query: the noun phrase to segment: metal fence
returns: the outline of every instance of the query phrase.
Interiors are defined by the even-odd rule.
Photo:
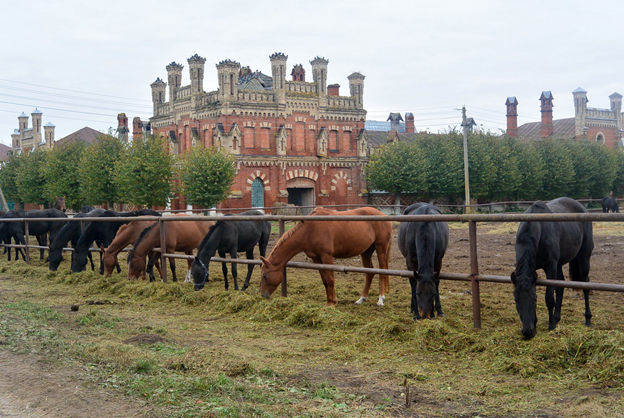
[[[477,223],[489,222],[557,221],[562,222],[580,221],[603,222],[624,222],[624,213],[607,214],[603,213],[537,214],[508,214],[425,215],[337,216],[291,216],[283,215],[247,216],[236,215],[228,216],[227,220],[238,221],[255,221],[261,219],[279,223],[279,237],[285,232],[285,222],[306,220],[323,222],[332,221],[384,221],[407,222],[439,221],[469,223],[469,245],[470,273],[441,273],[439,279],[471,282],[473,322],[475,328],[481,328],[480,282],[512,283],[508,276],[484,275],[479,273],[477,246]],[[166,221],[213,221],[224,220],[223,216],[167,216],[153,217],[141,217],[141,220],[159,222],[161,247],[153,249],[161,253],[162,277],[163,282],[168,282],[166,258],[191,259],[195,256],[165,253],[160,249],[165,247],[167,229],[162,227]],[[392,270],[296,262],[291,261],[285,266],[295,268],[344,272],[383,274],[405,277],[412,277],[413,273],[408,270]],[[590,282],[592,283],[552,280],[537,280],[536,285],[578,289],[617,292],[624,292],[624,285]],[[135,221],[137,217],[114,218],[42,218],[37,220],[60,222],[80,222]],[[10,248],[24,248],[29,261],[29,249],[49,248],[44,246],[34,246],[28,244],[28,223],[32,218],[2,219],[3,222],[25,222],[26,245],[1,245]],[[260,260],[228,259],[214,257],[210,260],[217,262],[233,262],[241,264],[262,264]],[[285,274],[282,286],[282,296],[287,296],[287,278]],[[92,248],[91,251],[98,252],[99,248]]]

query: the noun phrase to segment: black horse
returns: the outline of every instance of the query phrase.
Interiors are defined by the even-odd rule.
[[[270,235],[271,227],[270,222],[261,220],[253,221],[238,221],[220,220],[212,226],[198,247],[198,252],[192,264],[191,269],[195,291],[201,290],[209,279],[209,272],[208,268],[210,260],[218,250],[220,257],[224,258],[226,253],[229,253],[231,258],[238,258],[238,251],[245,252],[247,259],[252,259],[255,246],[259,246],[260,254],[264,258]],[[246,290],[248,288],[254,265],[249,263],[246,278],[242,290]],[[237,264],[232,262],[232,273],[235,290],[239,290],[237,279]],[[225,290],[229,288],[227,264],[223,261],[222,266],[225,283]],[[243,216],[263,216],[262,212],[255,210],[250,210],[239,214]]]
[[[47,246],[48,238],[52,241],[67,221],[62,221],[68,217],[62,211],[55,209],[45,209],[41,210],[13,210],[9,211],[2,216],[2,219],[13,218],[33,219],[28,221],[28,234],[37,237],[38,244],[41,246]],[[4,243],[8,239],[13,238],[18,245],[25,245],[25,234],[26,230],[25,226],[25,222],[2,222],[0,225],[0,238]],[[48,221],[36,220],[42,218],[58,218],[60,221]],[[45,250],[40,248],[40,260],[44,259]],[[24,254],[21,255],[25,258]]]
[[[63,259],[62,251],[69,241],[72,245],[75,248],[82,231],[81,232],[81,222],[67,222],[59,232],[54,240],[51,242],[49,250],[49,269],[52,271],[56,271]],[[91,217],[96,217],[103,213],[106,210],[100,208],[94,209],[90,206],[84,205],[81,212],[74,215],[74,218]],[[89,251],[88,256],[92,270],[94,270],[94,265],[91,254]],[[72,252],[72,260],[74,256]]]
[[[72,261],[71,272],[80,272],[85,270],[89,250],[94,241],[98,247],[108,247],[114,238],[120,226],[130,221],[118,221],[113,220],[109,221],[98,221],[90,222],[81,235],[76,244],[74,257]],[[150,209],[143,209],[139,210],[126,212],[118,212],[110,210],[106,210],[97,217],[115,218],[124,217],[153,216],[161,216],[160,213]],[[100,274],[104,274],[104,266],[100,259]],[[119,266],[117,266],[117,272],[121,271]]]
[[[601,199],[602,209],[603,213],[607,213],[610,211],[614,213],[619,213],[619,206],[617,201],[614,197],[606,196]]]
[[[562,265],[569,263],[570,280],[589,282],[590,259],[594,246],[591,222],[564,222],[542,221],[539,222],[523,222],[519,225],[516,238],[516,269],[510,276],[514,287],[514,296],[518,313],[522,322],[522,334],[529,339],[535,336],[537,319],[536,312],[537,297],[536,292],[537,269],[543,269],[548,280],[564,280]],[[587,213],[585,206],[574,200],[564,196],[546,203],[539,201],[535,202],[525,213]],[[561,317],[561,310],[564,288],[547,286],[545,296],[545,300],[549,315],[549,330],[554,330]],[[591,313],[589,303],[589,290],[584,289],[586,327],[591,325]],[[556,293],[556,299],[552,293]]]
[[[439,275],[442,263],[449,241],[449,228],[447,222],[432,221],[430,222],[401,222],[398,232],[398,245],[401,252],[406,259],[407,268],[413,272],[414,276],[409,278],[412,292],[411,303],[411,310],[415,319],[428,318],[433,315],[434,308],[439,317],[443,315],[439,293]],[[403,215],[441,215],[440,209],[428,203],[415,203],[404,210]]]

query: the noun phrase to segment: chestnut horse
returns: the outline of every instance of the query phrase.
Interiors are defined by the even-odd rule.
[[[135,242],[143,230],[154,224],[154,221],[149,221],[137,220],[121,226],[118,231],[115,237],[109,246],[105,248],[102,245],[102,261],[104,265],[104,272],[105,276],[110,277],[115,267],[118,263],[118,253],[122,251],[125,247]],[[160,273],[160,263],[157,257],[153,262]],[[153,271],[148,267],[150,277],[150,281],[154,281]],[[145,279],[145,270],[142,273],[142,278]]]
[[[316,263],[333,264],[335,258],[348,258],[360,255],[363,266],[369,268],[373,267],[372,256],[376,251],[380,269],[387,269],[388,265],[392,234],[392,225],[390,221],[319,221],[305,220],[297,224],[279,239],[268,258],[260,257],[262,261],[261,293],[263,297],[269,297],[283,280],[286,263],[302,251]],[[309,216],[383,216],[383,212],[371,207],[364,207],[358,209],[340,212],[322,208],[315,208]],[[334,306],[338,303],[335,291],[334,271],[320,270],[320,274],[326,290],[326,306]],[[389,275],[380,275],[378,307],[384,305],[385,293],[389,288]],[[356,303],[360,304],[366,301],[374,274],[366,273],[366,280],[362,295]]]
[[[176,251],[181,251],[188,255],[192,255],[193,251],[199,245],[209,229],[214,223],[210,221],[171,221],[165,222],[166,248],[163,250],[167,253],[172,253]],[[160,246],[160,222],[157,222],[142,231],[133,246],[133,249],[129,251],[128,278],[133,279],[138,278],[142,271],[145,270],[145,258],[155,248]],[[172,272],[173,281],[177,281],[174,258],[169,258],[170,268]],[[192,260],[188,259],[188,269],[185,281],[191,281],[190,272]],[[189,216],[181,214],[175,217]]]

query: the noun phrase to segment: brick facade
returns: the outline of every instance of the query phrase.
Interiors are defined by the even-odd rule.
[[[365,204],[367,199],[363,171],[368,155],[368,142],[364,127],[366,115],[363,105],[363,75],[355,73],[348,76],[350,96],[339,96],[337,85],[327,85],[328,60],[318,57],[311,61],[313,82],[305,81],[306,73],[301,64],[296,64],[290,73],[292,80],[286,79],[288,57],[280,52],[270,56],[272,77],[229,60],[217,63],[218,90],[209,92],[203,90],[204,59],[196,54],[188,60],[191,84],[183,87],[181,81],[183,66],[174,62],[167,66],[169,86],[169,100],[165,101],[166,83],[159,78],[151,85],[154,111],[150,124],[154,134],[166,136],[174,153],[182,153],[199,144],[224,148],[235,155],[237,174],[228,199],[220,204],[221,208],[271,207],[277,202],[305,205]],[[185,209],[185,202],[176,199],[172,204],[172,209]]]

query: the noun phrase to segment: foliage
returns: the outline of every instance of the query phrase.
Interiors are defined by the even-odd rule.
[[[43,169],[43,173],[46,179],[45,190],[45,197],[47,201],[53,202],[57,196],[65,196],[66,206],[75,209],[81,208],[83,201],[82,193],[84,189],[76,172],[77,167],[79,167],[81,158],[86,147],[86,143],[82,140],[78,139],[64,144],[58,145],[47,151],[47,160]]]
[[[518,186],[513,195],[516,200],[536,200],[543,187],[545,171],[545,162],[535,143],[524,144],[514,139],[510,140],[511,153],[510,156],[516,159],[519,177],[520,177]]]
[[[624,190],[624,149],[620,148],[615,153],[616,169],[616,173],[613,180],[612,189],[615,196],[619,195],[620,191]]]
[[[0,170],[0,186],[7,201],[11,201],[17,203],[23,203],[22,197],[20,196],[17,184],[17,179],[21,172],[21,165],[23,160],[19,154],[11,153],[4,162]],[[7,207],[2,209],[7,210]]]
[[[46,186],[47,180],[44,174],[44,169],[47,162],[48,152],[44,149],[40,148],[29,152],[23,152],[20,156],[21,161],[20,168],[20,173],[16,180],[17,189],[20,196],[20,201],[44,205],[48,200],[46,197]]]
[[[192,149],[187,153],[180,157],[182,192],[186,198],[187,203],[208,208],[225,199],[228,195],[229,190],[236,173],[234,166],[234,157],[225,151],[214,148],[205,148],[198,146]]]
[[[149,207],[156,206],[165,206],[172,195],[172,184],[174,159],[169,150],[167,141],[164,137],[156,136],[149,136],[133,140],[131,144],[115,165],[115,182],[118,188],[119,196],[122,202]]]
[[[464,190],[463,145],[463,137],[458,131],[452,131],[444,135],[434,135],[428,134],[420,136],[417,140],[418,147],[424,151],[423,159],[427,162],[429,169],[425,177],[427,180],[427,190],[429,199],[437,197],[444,197],[451,198],[457,196],[463,196]]]
[[[124,145],[120,140],[109,135],[102,135],[97,137],[95,142],[84,150],[83,157],[78,168],[78,174],[83,185],[83,194],[86,204],[95,205],[106,203],[110,206],[114,202],[119,201],[119,194],[116,182],[114,176],[114,166],[120,160],[122,155],[125,150]]]
[[[399,195],[405,193],[412,193],[421,194],[426,193],[427,187],[426,178],[426,174],[428,167],[428,163],[424,156],[424,151],[413,142],[403,141],[398,141],[383,146],[372,155],[369,162],[367,171],[368,179],[374,188],[387,191],[395,195]]]

